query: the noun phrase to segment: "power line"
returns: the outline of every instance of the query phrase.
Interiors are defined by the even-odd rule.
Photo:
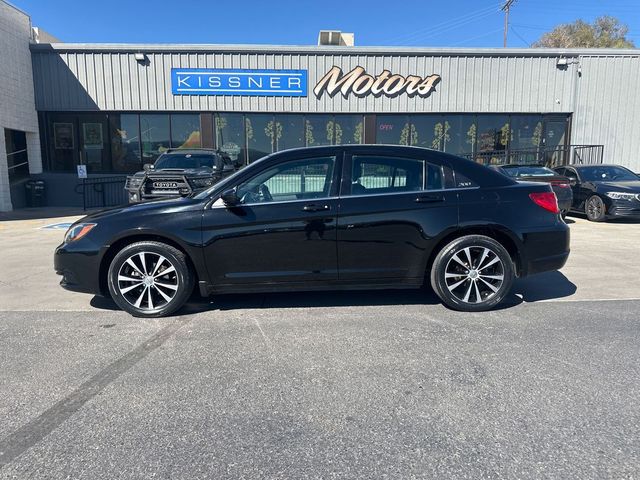
[[[511,32],[512,32],[522,41],[528,46],[526,47],[531,47],[531,44],[526,40],[513,28],[513,23],[510,27]]]

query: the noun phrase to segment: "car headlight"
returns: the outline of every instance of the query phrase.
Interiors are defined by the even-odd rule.
[[[632,193],[616,192],[606,192],[605,195],[612,199],[617,200],[624,200],[631,201],[635,199],[636,195]]]
[[[78,240],[83,237],[91,231],[96,225],[95,223],[80,223],[72,226],[68,229],[66,233],[64,238],[64,242],[67,243],[72,242]]]
[[[141,185],[143,180],[142,178],[134,177],[128,177],[127,180],[127,188],[137,188]]]
[[[194,187],[208,187],[212,185],[213,185],[213,179],[211,178],[195,178],[197,179],[192,179],[192,184],[193,182]]]

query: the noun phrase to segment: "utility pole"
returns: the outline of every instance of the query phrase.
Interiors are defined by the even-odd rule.
[[[501,9],[505,12],[504,35],[503,47],[506,48],[507,46],[507,42],[508,22],[509,14],[511,5],[516,1],[514,0],[506,0],[505,4],[503,5]]]

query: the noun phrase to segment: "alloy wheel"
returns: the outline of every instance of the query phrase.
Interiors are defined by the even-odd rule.
[[[445,284],[451,294],[458,300],[465,303],[477,304],[489,300],[498,294],[505,280],[505,274],[504,265],[495,251],[483,246],[470,246],[457,251],[449,260],[445,269]]]
[[[604,206],[602,201],[598,196],[594,196],[589,199],[587,206],[588,211],[587,212],[589,218],[600,218],[602,215]]]
[[[150,311],[162,308],[174,299],[178,291],[179,283],[176,267],[164,256],[155,252],[143,251],[132,255],[125,260],[118,271],[117,283],[120,294],[127,302],[137,309]]]

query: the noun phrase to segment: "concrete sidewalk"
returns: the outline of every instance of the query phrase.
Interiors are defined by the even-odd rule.
[[[640,268],[640,256],[637,251],[640,237],[640,223],[625,222],[591,223],[582,218],[569,217],[572,253],[567,264],[561,272],[550,272],[519,280],[514,285],[513,294],[518,301],[530,302],[554,300],[572,301],[640,299],[640,287],[635,277]],[[75,209],[27,209],[0,215],[0,310],[29,311],[41,310],[68,311],[97,311],[90,304],[92,296],[68,292],[59,287],[59,278],[53,270],[52,256],[55,248],[62,241],[67,225],[60,225],[59,229],[45,229],[47,225],[71,223],[82,216],[82,211]],[[357,304],[379,305],[383,296],[389,296],[389,302],[396,302],[400,305],[414,303],[421,298],[420,292],[408,292],[404,293],[380,292],[351,294],[326,292],[321,294],[296,294],[293,305],[325,303],[330,306],[346,304],[352,296]],[[283,297],[278,295],[246,295],[231,301],[238,308],[242,308],[243,302],[249,305],[283,304]],[[433,295],[425,292],[424,304],[434,303]],[[210,308],[204,300],[195,310]],[[94,304],[104,305],[110,302],[94,301]]]

